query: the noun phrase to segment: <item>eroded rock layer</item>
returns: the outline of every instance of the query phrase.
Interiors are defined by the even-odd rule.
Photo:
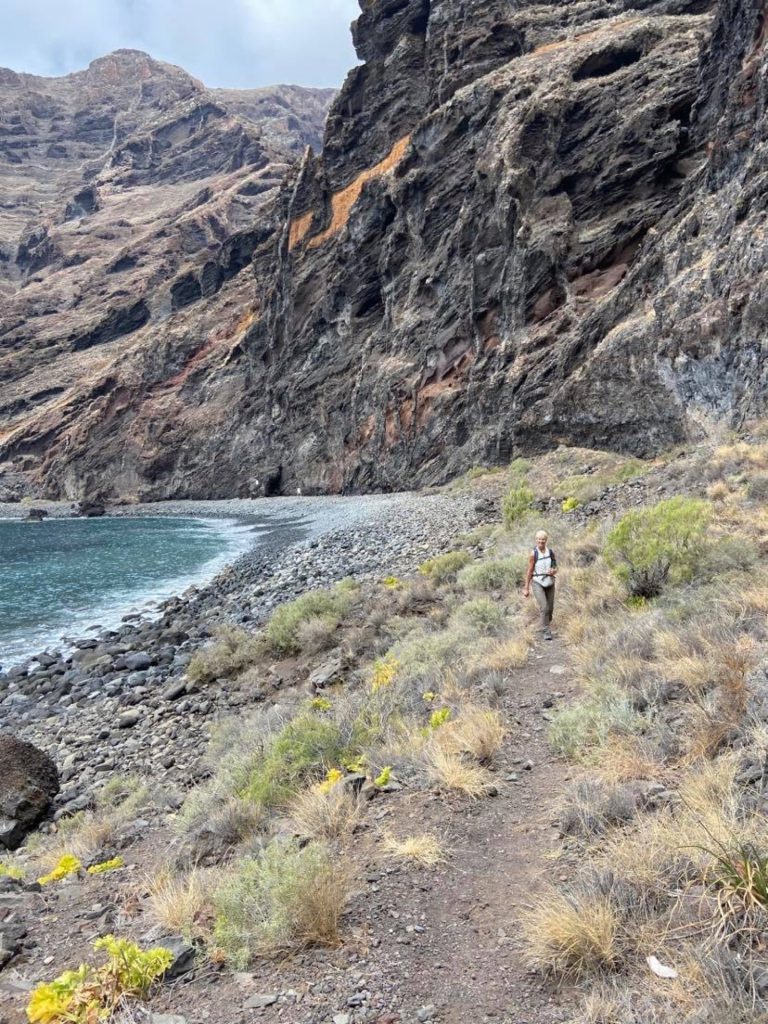
[[[766,265],[766,0],[573,0],[537,5],[507,0],[366,0],[353,33],[362,64],[351,72],[328,117],[322,156],[307,155],[280,191],[274,218],[253,241],[254,297],[231,300],[225,358],[213,363],[206,349],[144,393],[110,394],[103,420],[73,415],[70,441],[57,429],[43,439],[46,453],[32,458],[28,427],[6,442],[7,463],[28,459],[27,472],[51,493],[72,493],[95,470],[116,494],[129,490],[149,497],[399,488],[441,481],[473,464],[495,462],[565,441],[646,453],[683,438],[766,410]]]

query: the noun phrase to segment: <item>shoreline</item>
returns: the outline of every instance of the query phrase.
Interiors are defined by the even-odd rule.
[[[407,495],[334,500],[322,520],[300,526],[305,536],[274,547],[267,544],[249,549],[203,588],[193,588],[162,603],[154,620],[124,621],[119,628],[75,641],[72,654],[40,652],[0,676],[0,715],[7,729],[51,754],[58,764],[77,764],[77,769],[65,770],[58,805],[59,814],[86,808],[117,763],[124,772],[151,770],[161,780],[186,789],[205,773],[204,754],[215,721],[242,713],[243,706],[265,699],[265,691],[282,686],[280,678],[267,678],[250,698],[224,687],[191,685],[185,670],[195,652],[209,641],[216,629],[226,624],[252,631],[261,627],[276,606],[308,590],[329,586],[348,576],[361,580],[413,573],[424,560],[452,545],[457,535],[481,524],[484,515],[471,495]],[[306,509],[306,502],[326,499],[298,499]]]
[[[413,496],[407,492],[399,495],[367,496],[299,497],[165,501],[110,507],[104,516],[92,517],[95,522],[144,519],[156,519],[203,522],[214,528],[227,524],[230,530],[250,534],[197,569],[162,582],[148,583],[145,589],[134,594],[111,593],[80,614],[71,628],[52,624],[50,630],[40,629],[39,646],[30,638],[33,653],[24,656],[4,652],[0,662],[0,676],[36,660],[37,655],[72,653],[73,645],[119,631],[125,622],[152,622],[160,618],[168,603],[204,596],[222,577],[227,580],[228,590],[236,589],[238,576],[253,577],[253,566],[260,566],[291,546],[315,539],[337,529],[349,528],[376,513],[378,504],[387,505]],[[41,502],[37,503],[0,503],[0,522],[26,522],[29,508],[44,508],[50,513],[46,521],[83,523],[88,517],[73,516],[71,502]]]

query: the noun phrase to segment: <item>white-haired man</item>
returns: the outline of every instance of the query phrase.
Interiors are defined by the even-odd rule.
[[[557,561],[554,553],[548,544],[548,534],[541,529],[536,535],[534,548],[530,556],[523,593],[524,597],[529,598],[533,586],[533,593],[540,610],[543,635],[545,640],[552,640],[551,626],[555,601],[555,580],[557,573]]]

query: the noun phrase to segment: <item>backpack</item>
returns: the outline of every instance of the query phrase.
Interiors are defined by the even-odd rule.
[[[550,548],[549,551],[549,555],[551,558],[551,568],[556,569],[557,567],[557,561],[554,550]],[[537,547],[533,550],[534,558],[534,569],[535,571],[535,566],[539,559],[540,553]]]

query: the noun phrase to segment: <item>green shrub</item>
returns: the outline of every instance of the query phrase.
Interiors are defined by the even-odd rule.
[[[628,695],[615,686],[604,686],[554,715],[549,736],[553,749],[571,758],[585,752],[590,748],[603,746],[613,733],[636,733],[643,725],[643,718],[633,709]]]
[[[254,764],[242,794],[263,807],[271,807],[286,802],[307,781],[323,777],[328,768],[338,765],[352,753],[346,748],[339,724],[326,716],[304,713],[288,722],[269,745],[263,759]]]
[[[707,546],[706,533],[712,517],[711,505],[704,501],[682,497],[676,497],[661,502],[650,508],[633,511],[625,515],[608,536],[605,551],[607,561],[628,585],[633,596],[653,597],[657,595],[668,578],[677,583],[688,580],[696,574]]]
[[[565,499],[562,503],[562,509],[563,513],[567,514],[581,507],[581,501],[577,498],[572,496]]]
[[[193,682],[207,683],[219,678],[229,678],[239,674],[252,665],[257,659],[263,649],[259,638],[239,628],[228,626],[217,630],[217,638],[213,644],[198,651],[193,657],[187,669],[187,675]]]
[[[533,466],[530,460],[522,458],[516,458],[508,465],[508,473],[510,481],[515,480],[522,481],[527,477]]]
[[[276,654],[285,655],[295,654],[301,649],[300,636],[301,627],[312,619],[321,619],[326,632],[330,629],[332,624],[336,625],[348,613],[354,602],[354,597],[358,588],[354,581],[344,580],[332,590],[323,590],[311,591],[277,608],[270,618],[266,628],[266,639],[269,649]]]
[[[338,940],[340,919],[348,897],[348,881],[343,865],[320,843],[312,843],[302,848],[296,844],[273,841],[259,856],[242,861],[233,874],[224,881],[215,894],[214,901],[216,910],[215,941],[234,965],[243,969],[257,956],[274,954],[312,945],[334,945]]]
[[[454,551],[437,556],[426,561],[420,566],[420,573],[438,583],[444,583],[454,578],[461,569],[468,565],[471,560],[470,555],[465,551]]]
[[[462,654],[467,645],[465,636],[457,628],[449,628],[441,631],[430,633],[418,630],[395,645],[388,653],[397,665],[396,679],[403,681],[414,681],[418,679],[431,679],[435,676],[443,674],[448,667],[453,665]]]
[[[646,464],[636,459],[630,459],[618,466],[599,468],[593,473],[567,476],[560,480],[553,489],[554,496],[563,499],[575,499],[582,504],[597,499],[609,487],[622,484],[643,474],[647,468]]]
[[[477,598],[466,602],[459,607],[454,614],[454,618],[457,624],[471,632],[487,636],[493,635],[499,632],[505,623],[505,612],[496,602],[488,598]]]
[[[526,575],[527,561],[526,556],[517,556],[504,559],[480,562],[468,565],[458,574],[457,581],[464,590],[495,591],[510,590],[522,584]]]
[[[524,483],[515,483],[509,489],[502,500],[502,515],[505,526],[510,529],[527,516],[531,508],[535,498],[534,492]]]
[[[66,971],[52,982],[41,984],[32,991],[27,1011],[29,1024],[60,1024],[65,1021],[75,1024],[91,1024],[96,1021],[112,1019],[114,1013],[129,998],[142,998],[147,995],[152,985],[166,972],[173,962],[173,955],[168,949],[158,948],[143,951],[132,942],[109,935],[97,940],[94,944],[95,951],[105,950],[108,962],[97,969],[84,963],[76,970]]]

